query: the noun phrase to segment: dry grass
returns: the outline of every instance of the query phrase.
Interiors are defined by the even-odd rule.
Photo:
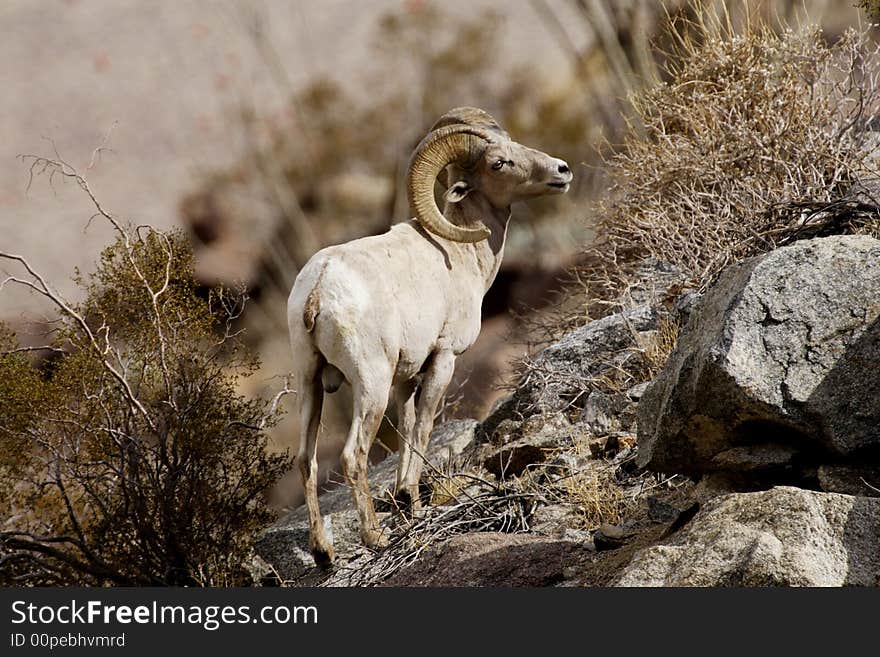
[[[672,317],[661,317],[658,323],[658,327],[644,348],[644,355],[647,362],[649,375],[648,380],[653,379],[659,372],[665,364],[677,341],[681,328],[680,322]]]
[[[586,442],[578,443],[573,450],[558,450],[559,456],[568,453],[580,459],[580,465],[562,465],[551,457],[548,461],[530,466],[519,476],[497,480],[478,467],[461,462],[452,464],[443,469],[431,468],[425,479],[432,491],[430,503],[410,519],[398,510],[383,521],[391,541],[388,547],[375,553],[365,549],[340,565],[335,571],[311,583],[323,586],[375,586],[419,560],[427,549],[441,545],[457,535],[482,532],[523,533],[532,531],[536,511],[543,506],[560,504],[578,509],[566,525],[576,529],[594,530],[603,523],[616,524],[623,521],[638,505],[649,474],[639,472],[627,475],[621,467],[635,456],[630,448],[635,442],[633,437],[620,439],[621,450],[616,457],[607,460],[592,458]]]
[[[552,466],[539,466],[529,470],[520,477],[498,482],[483,478],[479,471],[457,472],[449,477],[445,486],[439,487],[431,505],[423,509],[417,518],[408,521],[399,516],[393,517],[390,528],[391,544],[379,553],[366,553],[343,566],[317,584],[336,586],[376,586],[417,561],[429,548],[441,545],[457,535],[480,532],[522,533],[530,531],[533,513],[542,505],[561,504],[574,506],[579,510],[571,526],[582,529],[594,529],[603,523],[618,524],[638,505],[645,478],[651,476],[643,473],[623,483],[617,477],[619,462],[594,461],[589,467],[573,470]]]
[[[439,545],[460,534],[479,532],[495,532],[516,533],[529,531],[528,519],[540,501],[536,493],[525,490],[518,482],[504,482],[497,484],[471,472],[452,475],[442,493],[442,505],[431,505],[420,511],[418,517],[408,521],[398,515],[392,521],[390,545],[380,552],[356,559],[340,568],[319,585],[346,586],[374,586],[380,584],[402,569],[416,562],[428,548]]]
[[[687,30],[679,30],[668,81],[635,96],[634,102],[642,129],[632,131],[622,150],[609,161],[610,193],[600,205],[600,239],[588,270],[582,273],[593,294],[609,300],[624,288],[634,266],[647,255],[678,266],[692,282],[705,286],[726,264],[769,250],[801,236],[837,232],[880,233],[880,214],[870,193],[877,171],[873,158],[876,146],[871,120],[880,105],[878,51],[865,33],[849,32],[831,46],[817,29],[775,32],[765,24],[750,24],[739,34],[722,17],[706,12]]]
[[[629,495],[618,475],[620,463],[609,461],[592,461],[588,467],[570,468],[555,466],[544,468],[539,477],[532,477],[533,484],[541,490],[544,498],[561,503],[574,505],[577,509],[577,521],[580,529],[595,529],[604,523],[619,524],[633,509],[637,503],[637,496]],[[586,445],[578,445],[574,451],[575,455],[586,456],[588,452]],[[621,441],[621,447],[630,447],[636,441],[632,438]]]
[[[859,0],[856,4],[856,6],[864,10],[871,21],[880,22],[880,0]]]
[[[593,529],[604,523],[619,524],[635,502],[626,496],[613,477],[613,472],[597,469],[586,469],[565,480],[565,499],[578,508],[580,525],[586,529]]]

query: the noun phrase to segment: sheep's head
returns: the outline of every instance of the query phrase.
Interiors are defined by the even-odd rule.
[[[482,193],[494,207],[507,207],[513,202],[550,194],[566,193],[573,175],[565,162],[511,140],[509,136],[489,114],[476,108],[458,108],[442,116],[416,149],[411,160],[407,180],[407,187],[410,203],[416,218],[427,230],[441,237],[458,242],[477,242],[490,236],[486,227],[468,228],[454,225],[443,216],[434,200],[433,187],[437,176],[449,166],[451,183],[444,198],[449,202],[458,202],[473,192]]]

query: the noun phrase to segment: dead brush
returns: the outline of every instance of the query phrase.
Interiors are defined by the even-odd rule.
[[[390,545],[378,553],[366,552],[340,567],[317,584],[323,586],[377,586],[420,559],[427,550],[442,545],[457,535],[482,532],[522,533],[531,531],[534,513],[539,507],[554,504],[570,505],[578,509],[572,527],[579,529],[595,529],[603,523],[618,524],[628,517],[638,505],[647,482],[653,475],[643,472],[627,475],[621,473],[621,465],[635,456],[622,450],[618,457],[609,460],[591,459],[585,467],[572,468],[553,464],[552,456],[547,462],[528,467],[522,475],[496,481],[485,477],[481,470],[461,464],[461,469],[429,468],[426,479],[432,491],[431,503],[410,520],[397,513],[389,519]],[[588,446],[584,443],[575,446],[574,455],[587,456]],[[621,448],[631,447],[634,442],[622,439]]]
[[[553,504],[567,504],[577,507],[576,528],[593,529],[604,523],[619,524],[638,504],[638,494],[649,474],[641,473],[623,486],[614,476],[619,464],[598,461],[586,468],[552,473],[554,467],[544,465],[528,470],[520,477],[494,482],[484,478],[476,471],[454,473],[442,488],[444,497],[435,497],[441,504],[424,507],[417,518],[407,522],[398,518],[393,525],[389,546],[380,552],[369,554],[340,567],[319,584],[323,586],[377,586],[408,566],[419,560],[428,549],[442,545],[457,535],[482,532],[522,533],[530,531],[532,516],[538,507]],[[439,471],[432,474],[432,479],[448,477]]]
[[[544,503],[570,505],[576,509],[574,528],[592,530],[604,523],[619,524],[638,506],[640,492],[644,486],[644,479],[652,476],[642,471],[627,476],[620,467],[635,456],[627,449],[635,445],[635,436],[620,437],[620,450],[615,458],[605,459],[592,457],[587,441],[578,442],[573,449],[558,450],[558,455],[567,455],[584,461],[582,465],[574,466],[567,465],[552,457],[545,462],[527,470],[520,479],[521,485]]]
[[[389,546],[381,551],[343,566],[323,581],[321,585],[346,586],[374,586],[380,584],[402,569],[417,561],[428,548],[440,545],[457,535],[478,532],[493,532],[516,533],[529,531],[529,518],[541,501],[536,492],[526,491],[518,481],[494,483],[474,473],[460,472],[454,474],[444,489],[446,497],[441,505],[424,507],[416,518],[408,521],[399,521],[393,529]],[[462,487],[465,481],[471,482],[466,488]],[[434,476],[444,476],[438,470]]]
[[[871,21],[876,22],[880,22],[880,0],[859,0],[856,4],[856,6],[864,10]]]
[[[649,375],[646,380],[653,379],[663,367],[676,344],[681,328],[680,322],[675,318],[666,316],[659,319],[658,327],[644,347],[644,355],[647,363]]]
[[[871,122],[880,107],[878,50],[865,32],[850,31],[830,46],[818,29],[773,31],[768,25],[754,21],[737,33],[725,19],[706,12],[697,28],[675,31],[676,47],[669,59],[669,81],[637,94],[633,100],[642,129],[632,131],[620,151],[607,162],[612,183],[609,194],[599,205],[599,238],[586,268],[580,274],[592,296],[615,300],[640,260],[650,256],[678,266],[692,282],[704,287],[726,265],[811,234],[809,222],[829,218],[825,208],[836,208],[836,219],[822,224],[827,231],[880,234],[880,214],[869,191],[878,174],[874,158],[877,141]],[[842,206],[842,202],[856,203],[855,192],[860,194],[856,209]],[[859,211],[855,221],[843,220],[855,209]]]
[[[626,516],[626,512],[631,508],[631,502],[614,478],[613,471],[591,468],[583,470],[564,480],[563,485],[566,500],[578,508],[578,517],[581,527],[585,529],[594,529],[603,523],[618,524]]]

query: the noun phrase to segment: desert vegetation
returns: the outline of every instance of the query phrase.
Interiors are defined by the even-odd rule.
[[[45,346],[21,347],[8,329],[3,329],[0,356],[2,479],[0,559],[3,584],[174,585],[239,585],[249,583],[247,564],[255,534],[273,518],[262,496],[292,462],[286,456],[267,454],[265,432],[277,419],[277,403],[245,398],[236,391],[238,380],[253,371],[258,362],[245,352],[233,323],[243,310],[245,295],[218,287],[205,298],[197,295],[190,244],[182,234],[123,224],[100,205],[83,177],[62,159],[26,158],[33,171],[77,184],[94,202],[96,217],[112,224],[117,240],[105,249],[94,273],[75,277],[84,294],[83,302],[69,303],[24,257],[0,251],[0,258],[20,271],[5,276],[3,284],[24,286],[52,303],[59,316],[48,331]]]
[[[704,37],[678,39],[676,63],[669,65],[667,82],[635,95],[633,105],[644,131],[628,136],[621,150],[608,161],[613,188],[598,208],[603,239],[595,246],[597,257],[611,261],[619,273],[627,263],[649,256],[675,265],[699,286],[706,283],[728,264],[802,237],[839,232],[877,233],[880,227],[873,209],[876,199],[876,140],[872,123],[878,107],[878,61],[876,46],[867,34],[849,31],[831,46],[816,29],[773,31],[765,24],[749,25],[740,33],[718,18],[699,25]]]
[[[321,246],[383,231],[409,215],[403,177],[409,155],[432,121],[455,105],[483,105],[518,140],[567,160],[576,174],[572,192],[516,211],[505,267],[483,307],[485,339],[462,364],[437,421],[476,415],[469,447],[426,466],[420,489],[427,508],[408,518],[393,498],[373,489],[389,548],[344,556],[336,574],[311,572],[302,582],[382,584],[457,536],[481,532],[531,535],[547,523],[545,510],[565,508],[566,540],[587,540],[605,525],[605,542],[623,541],[609,532],[645,511],[648,496],[678,500],[693,483],[681,474],[652,473],[637,465],[635,407],[647,384],[660,374],[685,325],[691,297],[709,289],[728,266],[800,240],[838,234],[880,235],[877,158],[878,60],[874,27],[844,28],[820,23],[839,3],[534,1],[536,15],[559,42],[571,66],[557,76],[497,60],[505,16],[499,12],[448,13],[440,3],[414,2],[378,20],[371,51],[379,75],[365,99],[327,78],[293,89],[276,47],[256,25],[244,25],[286,101],[271,117],[243,103],[226,119],[248,144],[237,164],[205,172],[180,204],[182,230],[166,231],[125,223],[102,205],[86,178],[58,155],[23,159],[36,184],[71,184],[90,200],[94,217],[115,235],[91,271],[74,274],[79,296],[69,300],[24,255],[1,250],[3,288],[23,287],[53,308],[42,343],[22,339],[0,323],[0,583],[7,585],[156,585],[223,586],[299,582],[254,559],[255,544],[295,494],[277,494],[294,465],[287,449],[297,443],[291,424],[278,428],[293,397],[282,375],[290,367],[283,302],[298,271]],[[397,441],[394,413],[388,413],[378,440],[391,453]],[[331,459],[323,459],[329,495],[346,486]],[[876,2],[860,2],[865,12],[877,12]],[[321,442],[334,455],[342,445]]]

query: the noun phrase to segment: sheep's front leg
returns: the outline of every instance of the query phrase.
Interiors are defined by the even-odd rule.
[[[411,507],[414,511],[420,508],[419,485],[423,463],[431,433],[436,412],[454,372],[455,356],[452,351],[437,351],[423,377],[415,408],[416,417],[412,443],[412,448],[415,453],[411,457],[401,490],[404,500],[407,496]]]

